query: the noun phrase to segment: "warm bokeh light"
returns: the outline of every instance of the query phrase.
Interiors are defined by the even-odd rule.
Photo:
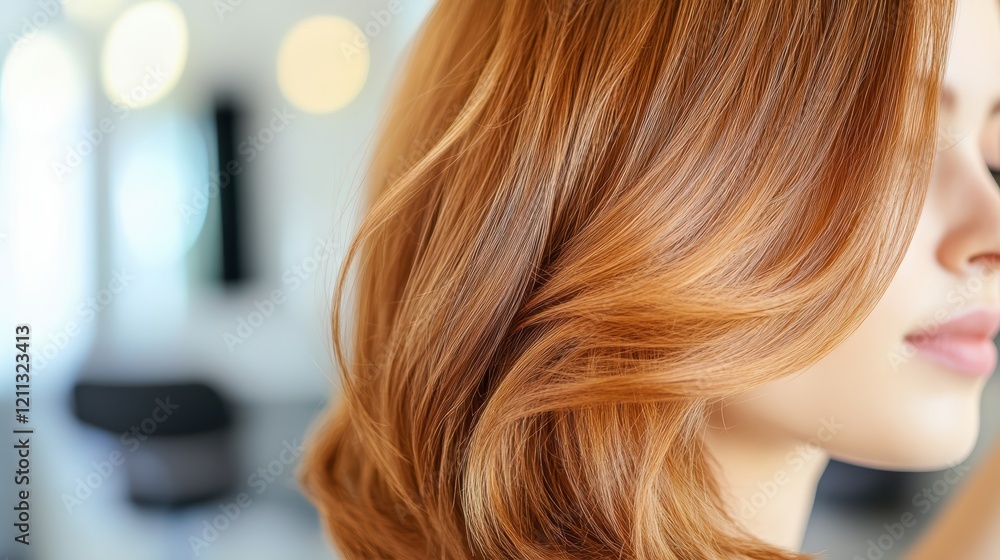
[[[277,73],[279,85],[284,96],[293,104],[302,110],[313,113],[329,113],[343,108],[356,98],[367,80],[370,63],[370,55],[366,38],[358,27],[351,21],[336,16],[319,16],[307,19],[299,23],[287,33],[280,48],[277,64]]]
[[[112,101],[128,107],[141,107],[151,105],[166,96],[178,82],[186,61],[188,48],[188,30],[184,15],[175,3],[163,0],[155,0],[136,5],[123,14],[114,22],[104,42],[102,57],[102,80],[105,92]]]
[[[70,20],[94,27],[98,27],[110,19],[113,14],[125,4],[126,0],[74,0],[64,2],[62,7],[64,13]]]

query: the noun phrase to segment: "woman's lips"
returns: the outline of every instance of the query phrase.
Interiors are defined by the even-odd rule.
[[[931,361],[960,372],[975,376],[988,376],[996,370],[998,358],[997,351],[993,339],[1000,330],[1000,307],[978,307],[955,318],[928,329],[922,329],[909,334],[905,337],[905,341],[916,349],[917,354]]]

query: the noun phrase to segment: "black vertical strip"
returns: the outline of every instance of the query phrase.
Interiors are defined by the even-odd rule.
[[[239,123],[239,112],[231,103],[218,103],[215,107],[215,121],[217,137],[218,168],[220,175],[227,178],[229,183],[222,181],[219,198],[221,233],[221,282],[229,285],[241,283],[246,277],[246,273],[243,255],[243,233],[240,204],[242,197],[242,172],[233,173],[229,171],[235,167],[242,170],[242,166],[238,160],[236,152],[237,130]]]

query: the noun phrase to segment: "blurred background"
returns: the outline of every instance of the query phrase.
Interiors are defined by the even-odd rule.
[[[16,483],[18,433],[5,440],[0,555],[10,559],[178,559],[337,558],[322,535],[315,511],[297,490],[293,477],[305,432],[335,386],[328,319],[333,280],[360,213],[360,187],[374,132],[399,57],[434,2],[430,0],[310,0],[246,2],[242,0],[6,0],[0,4],[0,294],[0,326],[10,339],[0,341],[0,364],[14,370],[14,325],[30,325],[30,404],[18,422],[13,371],[0,394],[11,429],[30,429],[29,484]],[[833,463],[824,476],[804,549],[829,552],[827,558],[898,558],[956,487],[948,473],[903,474],[874,471]],[[987,390],[981,448],[995,438],[1000,388],[995,380]],[[18,491],[30,489],[29,546],[18,543]],[[901,535],[887,529],[909,511],[918,521]]]

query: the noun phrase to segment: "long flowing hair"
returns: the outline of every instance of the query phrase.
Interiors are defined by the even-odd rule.
[[[914,233],[933,162],[941,80],[954,7],[946,0],[743,2],[720,0],[440,0],[418,33],[382,128],[367,180],[367,212],[344,261],[334,297],[333,342],[342,382],[330,407],[312,429],[299,475],[337,547],[347,559],[808,559],[750,536],[726,508],[712,458],[702,442],[709,409],[727,397],[797,371],[824,357],[860,325],[887,288]]]

